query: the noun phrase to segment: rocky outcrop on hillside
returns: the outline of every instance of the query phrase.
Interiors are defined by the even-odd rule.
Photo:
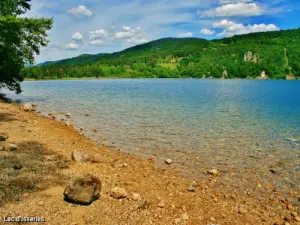
[[[244,61],[247,62],[252,62],[256,64],[259,62],[259,58],[258,54],[255,53],[255,55],[253,52],[249,51],[245,53],[244,56]]]

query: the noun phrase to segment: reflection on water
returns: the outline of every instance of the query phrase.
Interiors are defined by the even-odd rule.
[[[287,161],[292,182],[298,179],[295,174],[299,168],[300,130],[300,81],[259,81],[237,80],[197,80],[193,79],[173,80],[157,80],[153,79],[129,80],[55,81],[23,82],[23,95],[12,97],[27,101],[39,102],[39,109],[43,112],[71,112],[74,123],[79,126],[85,128],[87,134],[100,144],[103,137],[107,137],[109,145],[115,146],[125,152],[149,156],[157,154],[159,158],[171,157],[182,168],[196,174],[203,168],[223,166],[227,168],[259,168],[275,166],[280,160]],[[97,133],[92,131],[98,129]]]

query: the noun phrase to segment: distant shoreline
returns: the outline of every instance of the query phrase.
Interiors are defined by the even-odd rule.
[[[130,79],[134,80],[139,79],[179,79],[177,80],[184,79],[188,79],[207,80],[300,80],[300,78],[292,79],[267,79],[249,78],[243,78],[245,79],[239,78],[229,78],[225,79],[221,78],[200,78],[190,77],[172,78],[156,78],[150,77],[152,78],[142,77],[137,78],[127,77],[98,77],[100,78],[94,77],[82,77],[80,78],[70,78],[52,79],[37,79],[25,78],[24,81],[51,81],[78,80],[101,80],[116,79],[114,80],[121,79]]]

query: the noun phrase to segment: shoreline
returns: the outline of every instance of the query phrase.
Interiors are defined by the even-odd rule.
[[[243,78],[245,79],[239,78],[230,78],[226,79],[218,78],[195,78],[191,77],[173,78],[147,78],[139,77],[141,78],[123,77],[98,77],[100,78],[94,77],[84,77],[80,78],[72,78],[54,79],[31,79],[25,78],[24,81],[63,81],[82,80],[114,80],[121,79],[119,80],[126,79],[162,79],[160,80],[169,79],[174,79],[178,80],[187,79],[206,80],[250,80],[265,81],[267,80],[272,81],[277,80],[296,81],[300,80],[300,78],[296,79],[267,79],[249,78]]]
[[[20,201],[16,202],[11,199],[4,201],[0,207],[3,215],[35,215],[44,216],[49,224],[110,224],[205,224],[272,224],[276,223],[284,225],[288,218],[289,224],[296,224],[295,219],[291,216],[291,212],[297,212],[297,207],[291,205],[290,201],[282,202],[283,195],[267,187],[255,190],[245,191],[247,193],[233,192],[224,186],[223,172],[216,176],[208,175],[208,180],[194,180],[181,175],[172,164],[161,168],[155,165],[153,158],[144,159],[134,155],[122,153],[106,146],[99,146],[90,139],[85,137],[72,127],[66,125],[62,122],[42,117],[37,113],[23,111],[19,105],[0,102],[0,131],[6,131],[9,137],[8,141],[18,146],[18,150],[14,152],[6,152],[0,151],[0,157],[16,157],[23,160],[34,151],[40,152],[40,159],[27,165],[25,160],[23,168],[15,175],[7,178],[9,182],[26,175],[37,182],[36,186],[20,193]],[[92,173],[101,179],[103,187],[100,199],[96,201],[90,206],[84,207],[80,206],[76,207],[63,201],[63,192],[68,180],[78,173]],[[129,193],[139,193],[145,202],[135,201],[130,199],[116,200],[109,196],[110,189],[115,186],[124,187]],[[73,150],[99,156],[100,160],[95,163],[77,163],[72,161],[71,156]],[[3,172],[15,172],[15,168],[4,167]],[[189,191],[191,184],[195,186],[193,190]],[[148,205],[141,209],[140,204]],[[36,167],[33,174],[31,167]],[[63,218],[61,222],[57,220]]]

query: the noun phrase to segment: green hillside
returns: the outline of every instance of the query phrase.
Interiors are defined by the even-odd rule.
[[[284,78],[288,75],[298,77],[300,77],[300,29],[291,30],[268,32],[243,35],[211,41],[195,38],[166,38],[135,46],[120,52],[109,54],[87,55],[82,55],[74,58],[53,62],[47,62],[38,66],[23,69],[23,76],[27,78],[40,79],[52,79],[90,77],[129,77],[134,78],[139,77],[150,78],[154,77],[167,78],[172,77],[176,78],[183,77],[248,78],[256,78],[264,71],[269,78],[279,79]]]

